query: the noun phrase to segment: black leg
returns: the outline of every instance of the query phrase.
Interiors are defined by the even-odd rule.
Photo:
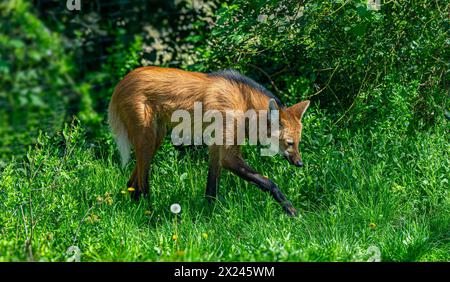
[[[218,146],[212,146],[210,149],[210,158],[208,174],[207,183],[205,194],[205,196],[210,203],[214,201],[216,199],[221,169],[220,162],[219,163],[220,155],[219,148],[216,147]]]
[[[291,216],[296,216],[297,212],[290,202],[275,183],[271,180],[261,175],[251,168],[240,156],[236,156],[231,159],[229,159],[224,162],[224,168],[226,168],[245,180],[253,183],[257,185],[261,190],[265,191],[270,192],[273,198],[279,203],[280,203],[286,213]]]

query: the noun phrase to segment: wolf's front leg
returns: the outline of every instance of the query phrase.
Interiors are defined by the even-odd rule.
[[[216,199],[221,169],[220,158],[220,148],[216,145],[212,145],[209,150],[209,165],[207,183],[205,194],[205,196],[210,204]]]
[[[297,212],[291,203],[281,191],[277,185],[271,180],[265,177],[258,173],[247,164],[240,155],[240,151],[236,151],[234,148],[233,152],[229,152],[223,156],[222,164],[225,169],[229,170],[245,180],[256,184],[261,190],[265,191],[270,192],[272,196],[277,202],[281,204],[286,213],[291,216],[296,216]]]

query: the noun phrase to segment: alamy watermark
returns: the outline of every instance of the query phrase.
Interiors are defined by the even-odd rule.
[[[367,252],[367,255],[371,255],[370,256],[367,261],[368,262],[381,262],[381,252],[379,248],[376,246],[372,245],[370,246],[369,246],[366,252]]]
[[[258,111],[251,109],[245,112],[237,110],[227,110],[223,112],[218,110],[211,110],[203,111],[203,106],[201,102],[194,102],[193,115],[188,110],[175,110],[171,117],[171,123],[178,123],[173,129],[171,135],[171,140],[174,145],[220,145],[243,145],[248,138],[248,144],[253,145],[258,144],[269,147],[261,149],[261,156],[272,156],[277,154],[279,150],[280,122],[278,110],[260,110]]]
[[[81,0],[67,0],[66,5],[67,9],[70,11],[78,10],[79,12],[81,9]]]

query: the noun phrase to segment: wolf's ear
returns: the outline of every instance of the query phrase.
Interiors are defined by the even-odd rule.
[[[269,101],[268,112],[268,118],[269,122],[271,119],[271,115],[273,111],[278,111],[279,110],[278,106],[276,102],[272,97]],[[277,112],[273,113],[275,114]]]
[[[290,110],[300,121],[308,108],[310,104],[310,100],[306,100],[292,106],[289,108],[287,109]]]

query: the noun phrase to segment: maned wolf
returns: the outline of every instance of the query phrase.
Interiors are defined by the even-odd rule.
[[[121,80],[116,87],[109,106],[109,123],[115,138],[124,165],[129,161],[131,147],[135,147],[136,165],[128,183],[128,187],[134,187],[133,198],[138,199],[141,194],[147,194],[149,189],[148,183],[150,163],[156,151],[161,144],[168,130],[174,126],[171,117],[172,113],[177,110],[185,110],[192,114],[194,102],[201,102],[204,111],[213,110],[224,112],[231,110],[246,112],[248,110],[263,111],[277,111],[280,123],[279,150],[291,164],[300,167],[304,166],[298,148],[301,137],[302,127],[302,117],[309,105],[309,99],[289,107],[284,107],[278,98],[256,82],[234,70],[227,70],[207,74],[195,72],[190,72],[172,68],[148,67],[141,67],[132,71]],[[206,190],[206,197],[210,201],[216,198],[220,173],[222,168],[227,169],[242,178],[257,185],[261,190],[270,192],[274,199],[281,204],[287,214],[293,216],[297,214],[296,210],[274,182],[258,173],[247,164],[242,157],[239,145],[210,145],[209,150],[210,159]]]

